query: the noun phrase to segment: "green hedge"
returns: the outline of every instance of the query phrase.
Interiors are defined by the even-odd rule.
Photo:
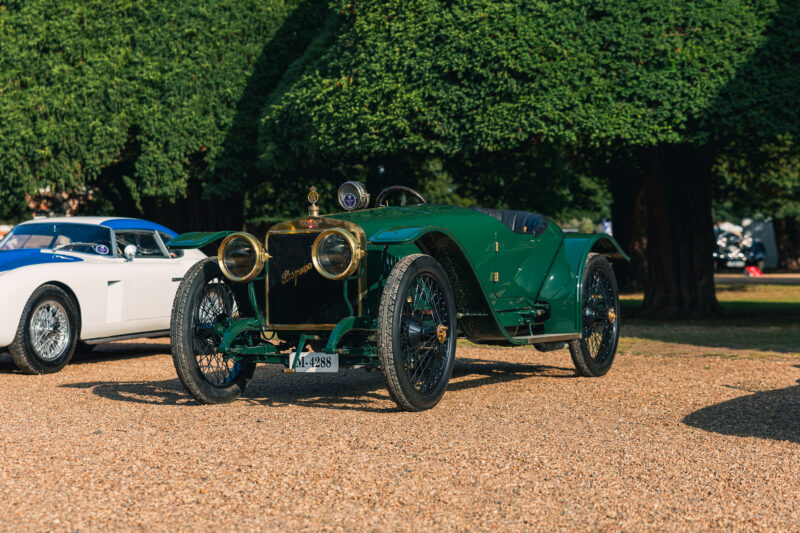
[[[300,162],[357,159],[367,154],[428,154],[450,158],[517,150],[533,143],[551,141],[590,148],[712,142],[731,133],[773,135],[797,127],[798,106],[787,106],[787,96],[796,95],[800,80],[797,31],[798,9],[793,3],[774,0],[710,0],[666,2],[662,0],[548,1],[343,0],[336,5],[342,21],[334,43],[276,103],[265,110],[260,138],[264,168],[271,172],[289,170]]]
[[[780,135],[797,134],[800,75],[797,3],[783,0],[571,1],[333,0],[177,0],[169,3],[152,0],[0,0],[0,209],[20,211],[20,195],[48,186],[61,191],[87,185],[119,204],[145,205],[151,198],[179,199],[193,180],[206,195],[237,196],[256,187],[244,202],[250,220],[298,212],[302,190],[312,183],[329,193],[342,178],[365,179],[373,190],[392,181],[419,186],[437,200],[535,208],[563,218],[601,210],[608,200],[603,184],[592,180],[588,158],[629,148],[670,143],[734,145],[755,136],[769,144]],[[375,174],[378,163],[387,166],[386,175]]]
[[[146,196],[180,198],[189,179],[197,179],[225,194],[232,183],[241,186],[253,172],[258,115],[270,90],[324,18],[327,6],[301,0],[183,0],[171,2],[156,0],[23,0],[0,2],[0,193],[4,197],[33,191],[48,185],[60,190],[88,185],[102,188],[111,182],[128,188],[134,202]]]

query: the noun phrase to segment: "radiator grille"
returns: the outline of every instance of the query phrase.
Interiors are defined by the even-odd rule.
[[[312,265],[311,250],[317,234],[296,233],[294,234],[273,234],[268,237],[268,251],[271,257],[268,261],[268,323],[272,326],[333,325],[350,314],[343,297],[343,285],[345,281],[332,281],[321,276]],[[348,282],[348,296],[355,313],[358,313],[358,283],[354,280]]]

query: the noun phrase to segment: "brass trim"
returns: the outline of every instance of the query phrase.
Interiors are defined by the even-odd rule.
[[[223,274],[229,279],[235,282],[247,282],[253,280],[263,270],[265,262],[269,256],[260,243],[253,235],[243,232],[238,232],[230,235],[223,240],[219,246],[217,256],[218,264]],[[245,276],[237,276],[231,273],[224,264],[224,251],[227,244],[235,238],[242,238],[248,241],[255,251],[256,257],[255,263],[253,269]]]
[[[609,320],[611,323],[612,325],[616,320],[617,316],[615,311],[613,308],[608,310],[608,316]]]
[[[437,325],[436,335],[437,339],[440,344],[444,344],[447,339],[447,335],[448,327],[442,324]]]
[[[352,222],[321,217],[303,217],[275,225],[267,233],[264,244],[264,251],[268,254],[270,235],[312,234],[321,233],[332,228],[344,228],[356,237],[359,247],[362,251],[366,250],[366,235],[362,228]],[[333,330],[337,324],[271,324],[269,318],[269,270],[267,268],[265,278],[265,318],[266,330],[280,331],[315,330]],[[360,261],[361,268],[358,278],[357,316],[362,316],[363,302],[367,295],[367,281],[366,254]],[[308,228],[309,222],[313,222],[314,228]]]
[[[323,231],[317,237],[312,245],[311,256],[313,265],[319,274],[328,279],[333,280],[339,280],[348,277],[358,269],[363,252],[354,235],[345,229],[339,228],[332,228]],[[349,245],[351,250],[351,260],[346,270],[340,274],[336,275],[330,273],[325,270],[320,263],[318,255],[318,249],[321,242],[325,237],[335,233],[341,235],[345,238]]]

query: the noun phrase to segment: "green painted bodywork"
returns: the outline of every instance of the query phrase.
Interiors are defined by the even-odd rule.
[[[178,235],[166,243],[169,247],[176,248],[190,249],[201,248],[216,241],[223,239],[235,231],[219,231],[217,232],[191,232]]]
[[[350,331],[359,330],[374,334],[382,289],[393,265],[408,254],[427,253],[437,259],[444,267],[456,295],[459,330],[473,342],[513,345],[534,343],[537,335],[559,334],[579,334],[581,330],[581,297],[583,269],[590,253],[603,253],[614,259],[627,260],[627,256],[611,236],[603,234],[565,233],[551,221],[539,236],[516,233],[494,217],[474,210],[451,206],[425,204],[406,207],[384,207],[327,215],[322,218],[345,221],[358,225],[366,233],[367,247],[359,275],[367,278],[367,291],[361,315],[343,318],[332,332],[308,331],[308,335],[316,334],[324,343],[326,353],[339,352],[343,364],[365,364],[376,363],[373,341],[367,341],[361,346],[343,346],[342,341]],[[230,326],[224,335],[221,351],[238,360],[258,355],[259,360],[273,360],[276,356],[276,347],[263,343],[236,349],[234,339],[245,331],[253,331],[260,324],[258,319],[241,319]],[[281,361],[288,366],[289,358],[285,353]]]

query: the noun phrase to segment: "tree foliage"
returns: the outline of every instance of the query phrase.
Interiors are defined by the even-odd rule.
[[[721,207],[741,217],[758,213],[779,218],[800,218],[800,143],[791,135],[782,135],[773,140],[761,143],[733,143],[725,148],[719,156],[714,169],[717,175],[715,195]]]
[[[579,145],[585,148],[616,146],[633,147],[663,144],[716,142],[744,129],[767,137],[797,126],[797,106],[786,107],[785,95],[770,89],[794,90],[800,79],[795,62],[798,44],[792,37],[796,21],[777,0],[743,0],[678,2],[610,0],[596,2],[464,1],[424,0],[410,3],[398,0],[344,0],[336,5],[341,19],[334,42],[264,114],[261,133],[262,159],[267,172],[289,171],[299,162],[352,160],[368,154],[424,154],[447,158],[506,152],[544,141]],[[769,57],[759,54],[759,64],[750,64],[751,57],[763,46],[769,46]]]
[[[61,191],[79,187],[123,187],[135,203],[146,197],[175,198],[183,195],[189,180],[196,179],[223,195],[242,186],[254,170],[257,118],[269,89],[283,74],[298,48],[303,49],[327,10],[313,2],[294,0],[184,0],[173,2],[150,0],[9,0],[0,5],[0,177],[0,196],[18,196],[48,186]]]

